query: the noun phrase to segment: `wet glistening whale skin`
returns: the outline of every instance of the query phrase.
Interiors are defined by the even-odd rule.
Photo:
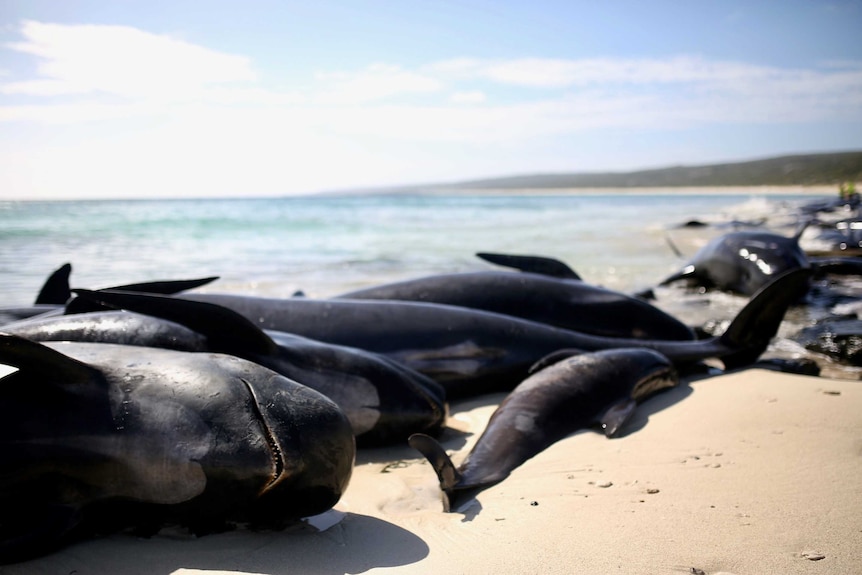
[[[199,533],[217,530],[228,521],[246,521],[263,525],[324,512],[338,502],[351,476],[356,446],[349,423],[334,403],[317,392],[251,362],[222,354],[188,353],[140,347],[86,343],[38,343],[8,334],[0,334],[0,363],[19,368],[0,382],[0,562],[13,562],[37,555],[83,536],[128,527],[156,530],[163,523],[177,523]]]
[[[112,302],[128,310],[136,310],[144,313],[112,311],[35,318],[4,326],[5,331],[36,341],[67,341],[109,343],[153,347],[193,352],[213,352],[228,353],[260,364],[322,393],[334,401],[346,414],[359,442],[362,446],[402,442],[413,432],[435,433],[444,423],[446,412],[444,392],[436,382],[383,356],[359,349],[318,342],[298,336],[274,332],[266,333],[233,311],[210,304],[159,298],[155,307],[147,294],[124,294],[75,290],[86,305]],[[143,315],[151,311],[161,317]]]

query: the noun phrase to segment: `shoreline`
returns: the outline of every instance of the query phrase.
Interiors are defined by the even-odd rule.
[[[401,191],[312,192],[280,195],[244,196],[227,195],[223,196],[190,195],[186,196],[72,197],[0,197],[0,204],[25,203],[107,202],[190,201],[233,201],[320,198],[351,198],[397,196],[409,197],[415,196],[557,196],[646,195],[660,195],[664,196],[681,195],[773,196],[788,195],[811,196],[819,195],[838,196],[838,185],[819,184],[810,186],[796,185],[727,186],[605,187],[549,188],[436,188],[432,186]],[[862,181],[856,187],[862,189]]]
[[[751,186],[659,187],[557,188],[459,188],[454,190],[432,189],[410,192],[416,195],[437,195],[441,196],[452,195],[520,195],[571,196],[588,195],[592,196],[611,195],[660,195],[664,196],[683,195],[769,196],[792,195],[806,196],[811,195],[838,195],[838,187],[833,185],[813,185],[811,186]],[[398,192],[390,195],[400,195]]]

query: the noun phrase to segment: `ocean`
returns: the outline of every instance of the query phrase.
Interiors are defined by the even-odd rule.
[[[220,276],[207,290],[287,297],[300,290],[311,297],[325,297],[362,286],[430,274],[491,268],[473,255],[480,251],[550,256],[565,261],[587,281],[629,292],[654,285],[684,263],[666,241],[675,225],[694,219],[711,222],[758,218],[812,198],[808,196],[758,195],[756,188],[752,193],[644,194],[603,193],[570,195],[496,195],[490,194],[338,196],[313,196],[276,198],[113,201],[0,201],[0,289],[5,305],[30,305],[48,274],[67,261],[73,265],[72,287],[97,288],[142,281]],[[701,239],[678,249],[688,256],[714,232],[703,230]]]

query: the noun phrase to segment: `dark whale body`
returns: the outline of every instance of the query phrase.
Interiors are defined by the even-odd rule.
[[[740,231],[725,234],[715,238],[697,252],[681,270],[662,281],[660,286],[682,281],[692,287],[712,289],[750,296],[779,276],[791,270],[810,267],[818,273],[862,274],[862,259],[850,257],[837,257],[809,258],[799,245],[801,231],[792,238],[769,232]]]
[[[409,443],[427,458],[437,474],[443,494],[444,509],[448,511],[456,507],[460,501],[482,489],[500,482],[524,462],[566,436],[578,430],[600,424],[608,437],[614,437],[632,412],[636,403],[652,393],[677,385],[678,379],[670,361],[655,351],[644,349],[613,349],[570,357],[539,370],[521,383],[508,395],[491,417],[485,430],[461,465],[456,468],[442,447],[432,438],[419,434],[411,436]]]
[[[743,295],[751,295],[779,275],[789,270],[809,267],[809,260],[800,247],[797,237],[790,238],[768,232],[741,231],[724,234],[715,238],[697,252],[682,270],[662,281],[660,285],[666,285],[682,280],[688,285],[731,292]]]
[[[408,302],[335,299],[319,300],[304,298],[275,299],[223,294],[181,294],[176,298],[217,304],[232,309],[264,328],[292,333],[320,341],[360,348],[385,355],[431,377],[443,385],[449,398],[468,396],[493,390],[511,390],[527,375],[529,367],[539,359],[557,350],[571,348],[588,351],[624,347],[643,347],[655,349],[677,363],[695,362],[717,356],[729,368],[750,364],[759,357],[777,331],[787,309],[807,291],[811,272],[805,269],[797,269],[779,277],[755,295],[720,337],[694,341],[644,340],[595,336],[557,328],[509,316],[454,306]]]
[[[483,271],[477,272],[435,275],[362,289],[342,294],[337,297],[351,299],[398,300],[445,304],[472,308],[514,316],[570,330],[601,336],[646,339],[680,340],[694,339],[694,332],[683,323],[643,300],[581,281],[525,272]]]
[[[166,523],[177,523],[200,533],[217,530],[230,520],[270,525],[326,511],[337,502],[349,482],[355,453],[354,440],[348,421],[334,403],[318,393],[254,363],[227,355],[190,353],[130,346],[78,343],[42,344],[0,333],[0,362],[19,369],[0,380],[0,562],[11,562],[38,555],[82,536],[127,527],[152,529]]]
[[[36,341],[68,341],[109,343],[152,347],[193,352],[213,352],[228,353],[260,364],[326,395],[341,408],[350,421],[358,442],[362,446],[402,442],[413,432],[436,434],[445,421],[446,411],[444,392],[434,381],[387,358],[364,350],[327,344],[288,334],[265,333],[235,312],[201,303],[190,317],[173,311],[164,305],[160,306],[164,319],[132,312],[108,311],[32,319],[5,326],[5,331]],[[146,310],[147,294],[135,294],[124,297],[125,308]],[[107,293],[77,290],[87,305],[111,298]],[[182,300],[158,301],[163,304],[187,305]]]

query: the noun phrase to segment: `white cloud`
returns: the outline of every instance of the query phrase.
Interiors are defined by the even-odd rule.
[[[218,52],[166,36],[156,35],[126,26],[64,25],[25,21],[21,29],[24,41],[8,44],[8,48],[35,56],[38,60],[38,79],[10,83],[2,86],[2,93],[43,96],[104,93],[138,99],[143,98],[190,96],[213,84],[254,81],[256,77],[247,58]]]

